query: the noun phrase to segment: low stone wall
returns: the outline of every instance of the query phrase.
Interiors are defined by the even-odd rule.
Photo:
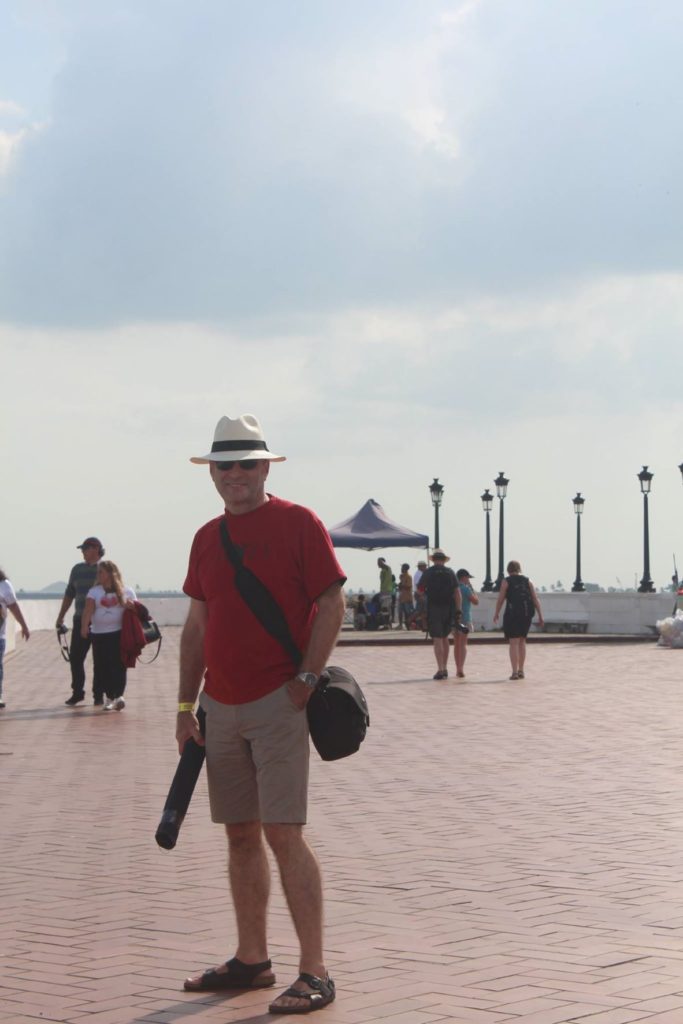
[[[545,620],[549,623],[561,623],[578,622],[586,624],[586,632],[592,634],[653,635],[656,622],[672,614],[675,599],[674,594],[592,593],[552,593],[538,594]],[[493,628],[493,618],[497,596],[493,593],[478,594],[480,603],[473,611],[473,621],[476,630]]]
[[[547,593],[539,595],[545,619],[550,623],[579,622],[586,624],[586,632],[591,634],[654,635],[655,622],[672,614],[675,599],[673,594],[602,593]],[[186,596],[150,598],[141,598],[161,627],[183,625],[190,601]],[[53,629],[62,599],[23,599],[19,594],[19,602],[30,630]],[[478,594],[480,602],[473,610],[473,621],[476,630],[493,630],[493,617],[497,595],[493,593]],[[7,651],[12,650],[15,643],[15,620],[9,614],[7,625]],[[67,625],[72,624],[68,615]]]
[[[30,631],[53,630],[61,604],[61,598],[49,599],[25,599],[18,595],[19,604]],[[182,625],[186,619],[190,598],[184,596],[140,598],[161,627]],[[18,631],[16,621],[8,614],[7,631],[7,651],[14,649]],[[65,620],[67,626],[71,629],[72,610],[70,610]]]

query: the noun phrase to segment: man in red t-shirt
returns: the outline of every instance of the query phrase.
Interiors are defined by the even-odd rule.
[[[203,682],[200,703],[206,713],[206,759],[212,820],[226,825],[229,854],[229,875],[237,923],[237,948],[233,959],[185,980],[186,991],[207,991],[268,987],[276,982],[267,950],[266,913],[270,881],[264,838],[275,855],[301,949],[298,979],[268,1007],[272,1013],[305,1013],[333,1002],[336,988],[325,967],[322,946],[322,886],[319,865],[303,834],[307,800],[309,743],[305,707],[334,646],[344,615],[343,574],[324,526],[313,512],[265,492],[270,463],[285,460],[269,451],[256,417],[246,415],[233,419],[224,416],[217,425],[211,452],[190,461],[209,465],[212,480],[225,505],[225,513],[202,527],[194,538],[184,590],[192,600],[181,638],[179,704],[176,736],[181,752],[188,737],[203,743],[194,709]],[[235,588],[233,567],[222,548],[219,527],[223,519],[245,565],[266,585],[284,613],[294,642],[303,653],[301,664],[295,666],[283,647],[266,631]]]

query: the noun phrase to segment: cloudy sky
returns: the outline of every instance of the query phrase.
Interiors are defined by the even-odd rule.
[[[517,557],[538,585],[575,577],[573,494],[585,494],[583,576],[604,585],[631,585],[642,573],[642,500],[636,475],[645,463],[655,472],[650,505],[652,574],[657,586],[669,582],[674,551],[683,563],[682,417],[683,331],[681,6],[678,0],[204,0],[10,0],[0,8],[0,331],[3,527],[0,561],[17,587],[31,589],[65,577],[84,535],[97,533],[133,585],[180,587],[194,530],[221,507],[205,472],[187,459],[206,450],[219,415],[252,412],[261,417],[269,444],[290,458],[271,473],[272,491],[314,507],[330,526],[375,497],[392,518],[416,530],[433,532],[428,486],[435,475],[445,484],[441,544],[480,580],[484,574],[484,520],[479,496],[501,469],[509,477],[505,557]],[[340,552],[353,586],[373,586],[376,554]]]

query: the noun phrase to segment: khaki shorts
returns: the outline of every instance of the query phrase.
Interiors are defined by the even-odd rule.
[[[211,818],[215,823],[232,824],[253,821],[302,824],[306,823],[309,757],[308,723],[306,713],[295,708],[288,695],[287,688],[283,686],[256,701],[238,705],[223,705],[202,692],[200,702],[206,713],[206,760]]]

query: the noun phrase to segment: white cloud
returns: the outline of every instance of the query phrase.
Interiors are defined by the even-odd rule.
[[[106,331],[56,331],[2,327],[4,452],[3,485],[14,500],[7,508],[6,530],[12,537],[13,572],[25,587],[60,577],[72,534],[102,533],[138,582],[180,585],[190,536],[198,524],[216,512],[216,499],[205,477],[186,461],[208,444],[219,415],[250,411],[261,417],[270,443],[291,457],[272,477],[275,492],[315,507],[329,524],[339,521],[374,496],[396,520],[424,532],[432,527],[426,487],[436,475],[446,484],[442,539],[471,570],[481,574],[481,493],[502,467],[511,479],[507,519],[510,545],[541,583],[569,576],[572,566],[572,496],[580,489],[586,496],[586,579],[613,583],[617,575],[628,581],[639,565],[641,528],[636,472],[647,462],[655,472],[652,503],[653,577],[661,584],[678,539],[682,421],[678,396],[683,372],[679,342],[683,305],[681,279],[666,276],[614,278],[506,305],[495,299],[436,309],[368,309],[285,319],[267,317],[223,330],[190,323],[134,324]],[[343,555],[355,585],[373,584],[363,555]],[[38,552],[31,540],[38,516],[45,541]],[[44,450],[48,438],[50,457],[37,464],[28,455]],[[592,329],[590,346],[576,343]],[[41,512],[47,501],[52,511],[46,522]]]
[[[10,100],[4,100],[0,99],[0,119],[17,119],[26,117],[26,112],[22,106],[15,102]]]
[[[13,154],[27,133],[23,129],[16,132],[5,131],[0,129],[0,177],[8,172]]]
[[[54,82],[50,124],[31,141],[4,140],[4,153],[20,154],[0,205],[0,253],[7,269],[0,282],[0,312],[17,322],[82,325],[165,319],[227,321],[237,312],[285,314],[408,302],[440,305],[498,291],[501,295],[615,274],[680,270],[682,153],[676,133],[676,7],[666,3],[655,16],[606,0],[621,25],[619,35],[584,2],[554,5],[532,0],[523,9],[502,3],[378,3],[302,6],[298,22],[286,17],[286,5],[269,4],[260,19],[240,5],[203,4],[191,13],[181,4],[118,5],[115,15],[78,5]],[[624,70],[628,45],[637,47],[638,61]]]

